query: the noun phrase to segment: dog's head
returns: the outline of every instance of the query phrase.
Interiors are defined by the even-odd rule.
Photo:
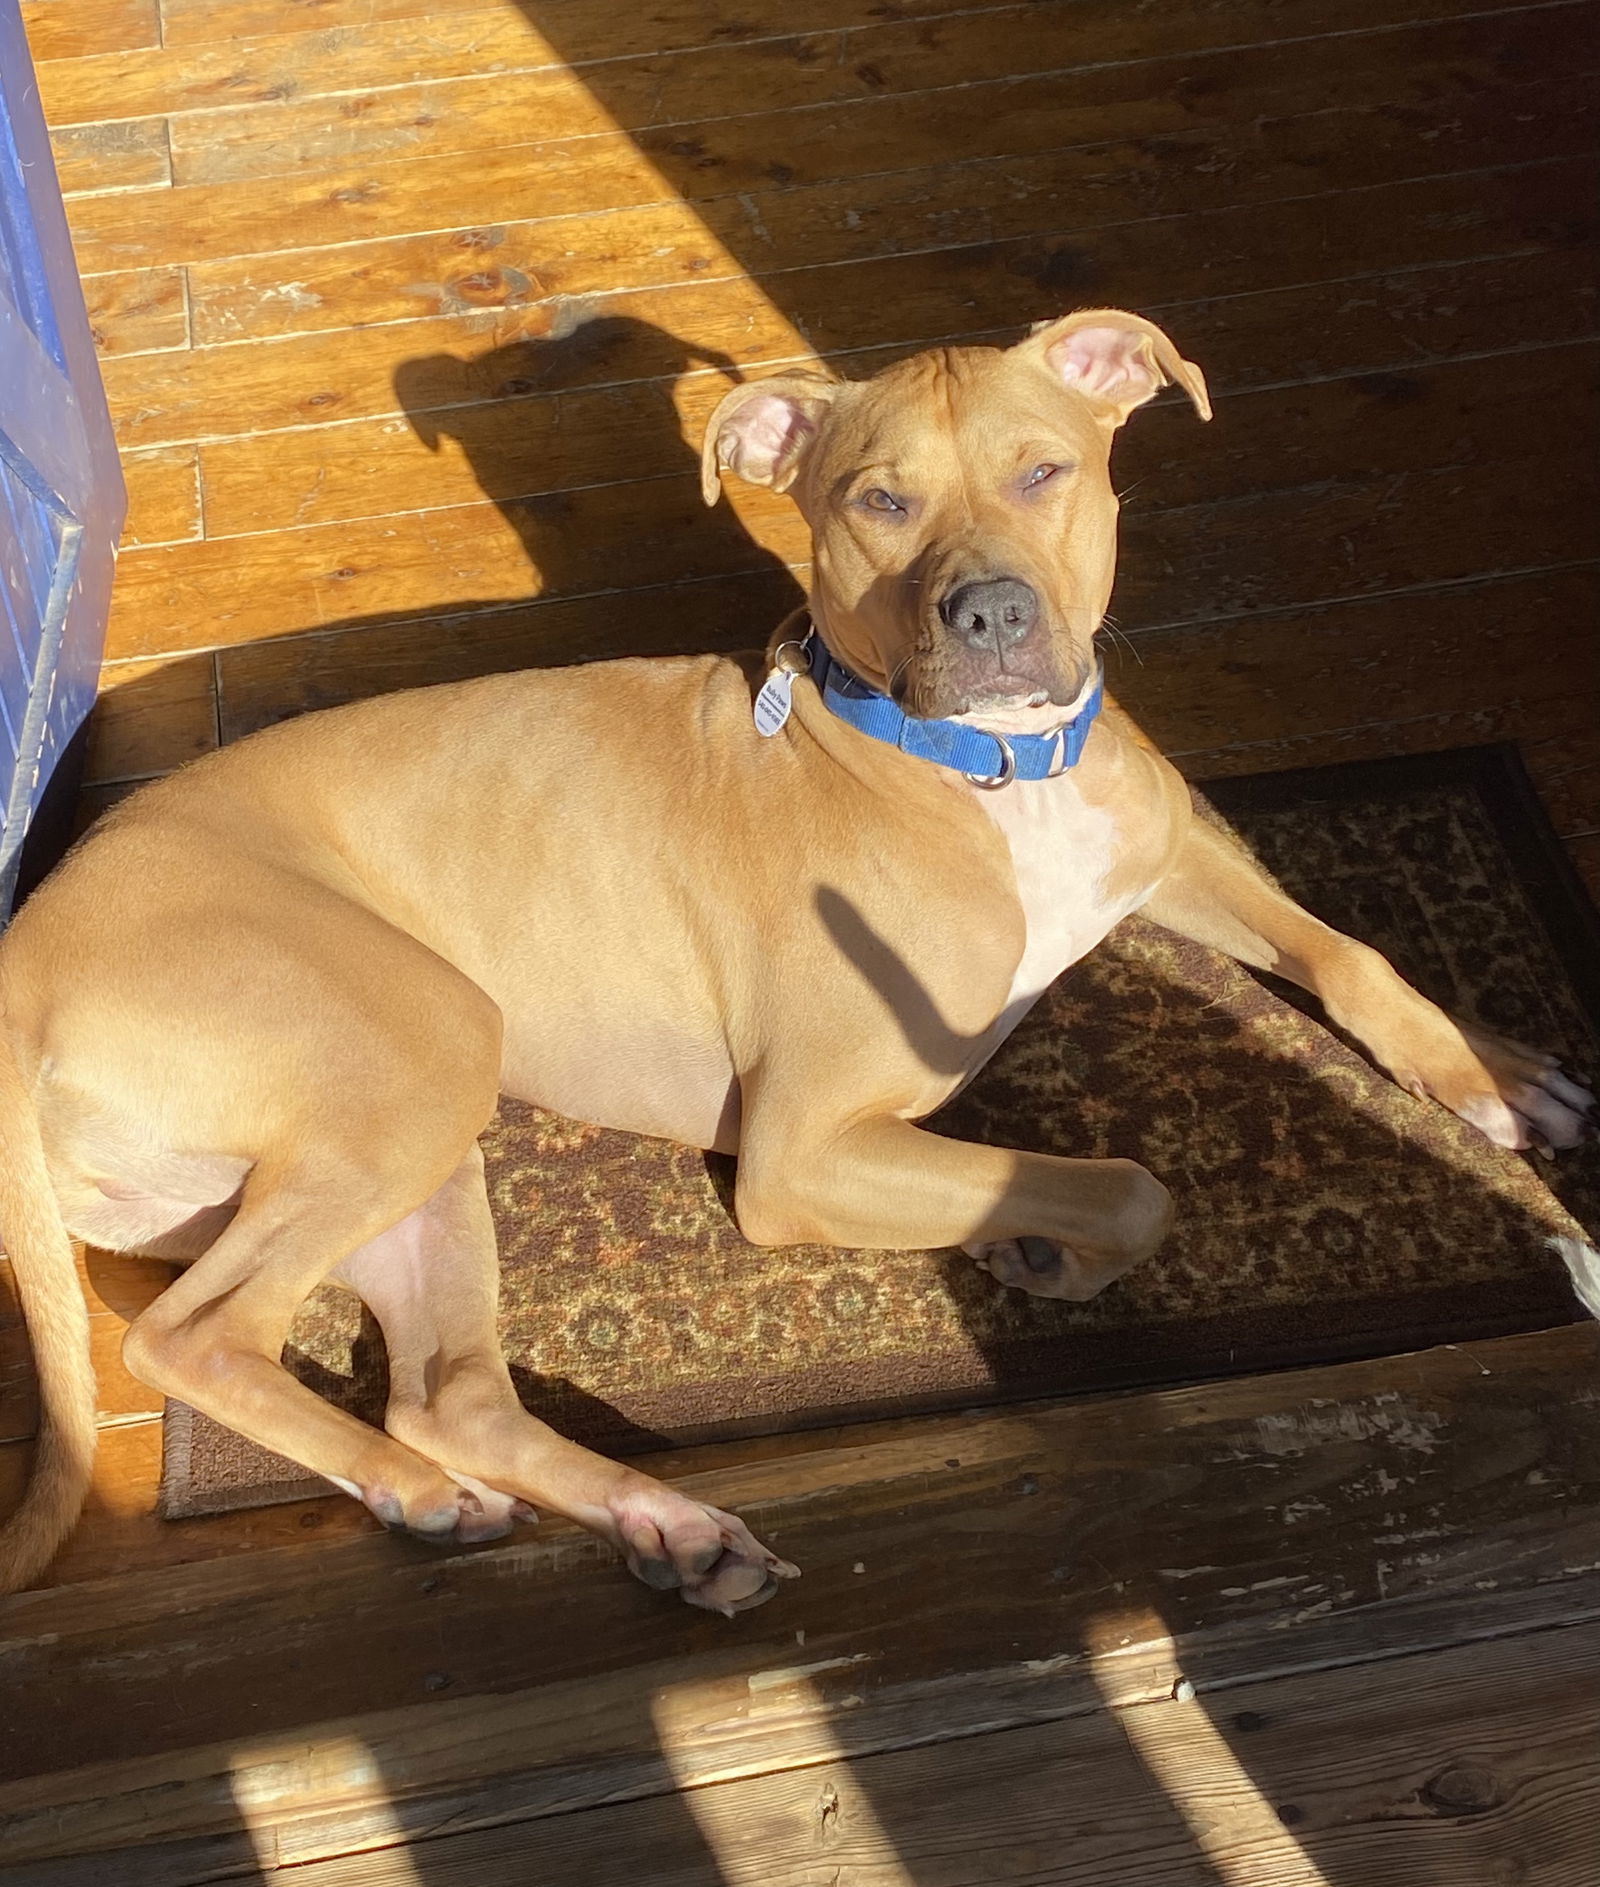
[[[708,427],[703,456],[704,496],[716,503],[721,470],[792,495],[810,526],[814,545],[813,605],[837,658],[919,718],[969,716],[1006,729],[1046,723],[1082,695],[1094,670],[1093,642],[1113,587],[1118,503],[1109,476],[1110,443],[1125,418],[1170,381],[1182,387],[1204,419],[1211,413],[1203,376],[1153,323],[1123,311],[1093,309],[1048,322],[1012,348],[950,347],[922,352],[861,383],[796,372],[738,386],[720,403]]]

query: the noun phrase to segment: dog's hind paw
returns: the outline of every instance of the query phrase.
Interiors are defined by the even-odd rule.
[[[375,1485],[363,1488],[355,1483],[330,1476],[341,1489],[362,1502],[385,1527],[437,1545],[477,1544],[509,1535],[517,1521],[537,1518],[524,1503],[470,1478],[445,1471],[456,1487],[439,1498],[403,1500],[393,1489]]]
[[[658,1590],[678,1590],[686,1603],[730,1617],[763,1604],[777,1592],[781,1580],[800,1576],[798,1569],[763,1546],[737,1516],[685,1497],[660,1484],[646,1481],[629,1489],[611,1503],[611,1513],[629,1569],[642,1582]]]

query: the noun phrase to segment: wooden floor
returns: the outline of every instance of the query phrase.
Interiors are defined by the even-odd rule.
[[[1577,868],[1600,887],[1600,641],[1596,635],[1596,131],[1600,4],[1465,5],[1465,0],[792,0],[780,13],[724,0],[24,0],[132,497],[85,809],[282,715],[400,685],[604,654],[749,645],[804,588],[806,542],[783,501],[749,490],[707,513],[693,476],[698,422],[738,376],[814,355],[854,374],[937,338],[1005,339],[1066,306],[1120,303],[1162,320],[1213,381],[1213,427],[1166,403],[1137,418],[1119,452],[1125,523],[1113,685],[1193,777],[1500,740],[1518,741]],[[1593,1330],[1217,1386],[746,1444],[668,1464],[760,1523],[808,1572],[799,1589],[731,1628],[633,1588],[597,1548],[558,1526],[503,1548],[427,1560],[337,1501],[173,1526],[153,1519],[159,1414],[116,1358],[121,1322],[160,1282],[152,1266],[90,1255],[104,1449],[90,1514],[43,1587],[0,1610],[8,1693],[0,1853],[22,1879],[173,1883],[296,1868],[308,1882],[1094,1883],[1445,1887],[1594,1880],[1600,1529]],[[0,1304],[0,1500],[21,1486],[34,1421],[22,1331]]]

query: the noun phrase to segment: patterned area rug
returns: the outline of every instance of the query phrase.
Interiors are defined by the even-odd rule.
[[[729,1216],[732,1163],[507,1103],[483,1141],[502,1250],[504,1347],[527,1407],[567,1433],[613,1452],[878,1414],[1254,1371],[1570,1322],[1579,1313],[1555,1242],[1600,1226],[1600,1152],[1591,1144],[1553,1166],[1494,1150],[1440,1109],[1410,1099],[1300,1007],[1226,959],[1132,919],[1052,990],[980,1078],[930,1123],[946,1134],[1077,1156],[1125,1155],[1146,1163],[1178,1196],[1178,1229],[1155,1259],[1083,1307],[1007,1293],[958,1253],[753,1249]],[[1275,876],[1323,918],[1379,946],[1426,992],[1457,1013],[1558,1052],[1586,1076],[1600,1063],[1594,918],[1509,750],[1478,751],[1217,783],[1206,792]],[[327,1485],[176,1403],[168,1408],[163,1511],[172,1517],[300,1498]],[[346,1293],[328,1288],[304,1308],[285,1356],[297,1377],[368,1420],[381,1420],[385,1372],[377,1332]]]

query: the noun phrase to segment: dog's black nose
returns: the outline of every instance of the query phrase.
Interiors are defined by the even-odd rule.
[[[960,638],[974,647],[999,650],[1022,641],[1039,621],[1039,599],[1030,585],[1016,578],[967,582],[946,595],[939,606],[943,622]]]

